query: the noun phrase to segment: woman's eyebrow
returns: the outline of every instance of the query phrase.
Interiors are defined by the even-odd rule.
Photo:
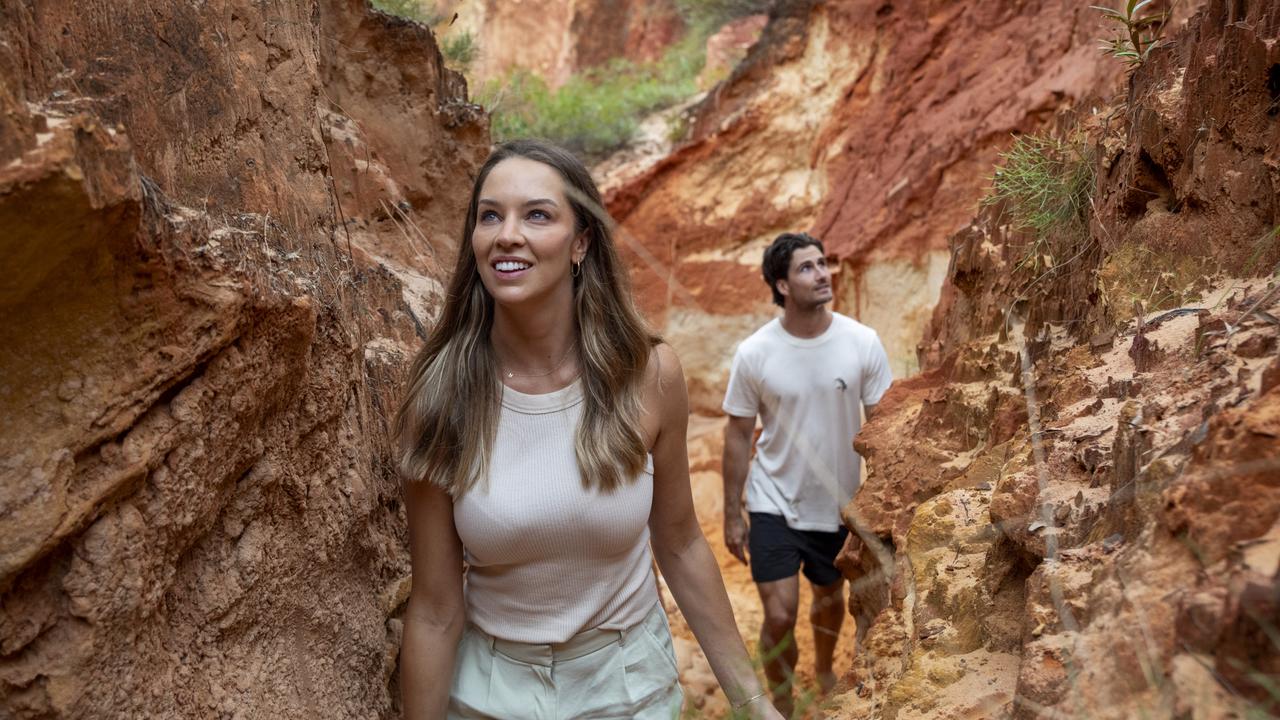
[[[554,199],[548,198],[534,198],[524,202],[522,206],[544,205],[542,204],[558,207],[558,203]],[[501,205],[497,200],[490,198],[481,198],[477,201],[477,205]]]

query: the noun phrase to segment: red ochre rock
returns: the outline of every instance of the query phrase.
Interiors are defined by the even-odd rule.
[[[1280,60],[1280,15],[1272,2],[1208,3],[1146,65],[1134,71],[1124,105],[1100,105],[1100,116],[1113,117],[1110,140],[1085,121],[1083,135],[1103,153],[1087,244],[1070,264],[1042,278],[1019,262],[1027,240],[994,205],[953,236],[949,278],[920,347],[923,374],[895,384],[854,444],[869,461],[862,488],[843,514],[847,526],[864,531],[840,556],[861,638],[893,638],[888,644],[864,644],[848,684],[864,691],[843,695],[839,717],[883,716],[1124,718],[1169,712],[1214,717],[1276,711],[1266,685],[1280,667],[1280,649],[1271,641],[1280,573],[1280,425],[1274,352],[1280,296],[1265,276],[1280,258],[1280,246],[1264,242],[1274,227],[1276,129],[1264,80]],[[971,669],[982,655],[992,693],[983,707],[953,679],[958,662]],[[977,651],[967,642],[974,596],[983,610]],[[1102,289],[1098,278],[1119,268],[1134,275]],[[1135,296],[1142,283],[1183,294]],[[1204,277],[1185,275],[1186,257],[1193,257]],[[995,540],[970,528],[970,521],[988,528]],[[995,361],[1007,350],[1018,362]]]
[[[512,71],[529,71],[542,78],[552,87],[559,87],[574,75],[621,57],[641,63],[655,61],[685,34],[685,24],[674,0],[443,0],[434,4],[439,12],[457,13],[456,21],[442,25],[443,36],[470,31],[478,48],[468,73],[480,85],[495,80]]]
[[[428,30],[369,11],[362,1],[328,0],[313,3],[150,4],[137,2],[5,4],[0,16],[0,281],[0,717],[395,717],[398,615],[409,570],[399,492],[386,436],[402,369],[429,326],[464,208],[467,178],[488,150],[486,120],[466,99],[462,77],[446,71]]]

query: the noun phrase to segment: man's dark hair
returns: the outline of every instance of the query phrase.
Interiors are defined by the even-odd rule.
[[[773,302],[783,308],[785,299],[776,286],[777,280],[786,280],[793,252],[801,248],[815,245],[825,256],[825,250],[822,242],[806,233],[783,233],[775,238],[764,253],[762,267],[763,276],[772,293]]]

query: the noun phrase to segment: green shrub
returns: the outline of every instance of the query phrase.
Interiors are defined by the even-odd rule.
[[[619,58],[577,75],[553,92],[543,80],[527,71],[518,70],[486,84],[477,94],[478,101],[490,110],[492,135],[498,141],[519,137],[541,137],[562,145],[591,159],[596,159],[630,141],[642,115],[678,102],[698,92],[695,81],[704,59],[702,46],[705,39],[692,34],[670,49],[655,63],[639,64]]]
[[[444,38],[441,47],[442,53],[450,65],[457,69],[465,72],[477,55],[478,46],[472,33],[468,31],[462,31],[456,34],[452,34]]]
[[[676,0],[677,10],[689,28],[698,28],[709,34],[730,21],[745,16],[767,12],[773,0]]]
[[[440,21],[435,12],[435,5],[422,0],[369,0],[371,5],[385,13],[413,20],[429,26]]]
[[[698,93],[696,79],[704,64],[706,37],[734,18],[768,11],[771,0],[677,0],[677,7],[688,28],[684,39],[667,50],[657,62],[640,64],[620,58],[578,74],[555,91],[529,71],[515,70],[478,88],[476,100],[490,110],[492,136],[498,141],[519,137],[540,137],[556,142],[594,161],[630,141],[643,115],[675,104]]]

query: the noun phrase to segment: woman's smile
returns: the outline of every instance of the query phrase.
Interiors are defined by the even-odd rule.
[[[511,281],[524,277],[534,264],[522,258],[501,256],[491,260],[490,264],[498,280]]]

